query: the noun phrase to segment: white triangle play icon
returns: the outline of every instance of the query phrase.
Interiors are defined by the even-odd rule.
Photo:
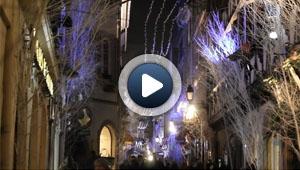
[[[142,97],[146,98],[147,97],[151,95],[156,92],[162,88],[163,88],[163,84],[157,80],[147,74],[143,74],[142,77]]]

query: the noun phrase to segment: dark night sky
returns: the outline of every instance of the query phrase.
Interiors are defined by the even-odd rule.
[[[144,24],[147,17],[152,0],[132,0],[130,24],[128,35],[128,39],[129,51],[135,50],[133,51],[139,51],[137,52],[132,52],[135,53],[142,53],[140,52],[144,50]],[[153,10],[149,19],[147,30],[148,30],[148,36],[147,36],[149,41],[148,44],[151,45],[153,44],[153,36],[154,26],[155,20],[159,12],[163,2],[163,0],[155,0],[154,7],[153,5]],[[158,23],[157,40],[160,43],[162,24],[173,7],[176,1],[177,0],[167,0],[166,3],[164,10],[160,19]],[[167,24],[165,39],[169,38],[169,29],[171,21],[170,19]],[[178,8],[176,8],[175,14],[177,13]],[[171,19],[175,17],[174,13],[171,18]]]
[[[137,43],[144,42],[143,34],[144,30],[144,23],[146,19],[147,13],[148,13],[151,2],[151,0],[133,0],[132,3],[130,23],[129,31],[128,36],[129,40],[128,38],[129,43]]]

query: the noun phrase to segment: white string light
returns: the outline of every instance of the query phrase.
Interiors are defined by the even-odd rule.
[[[176,17],[172,20],[172,22],[170,30],[170,35],[168,41],[166,51],[161,55],[166,56],[167,55],[170,47],[171,41],[173,34],[174,24],[178,15],[177,13]]]
[[[164,0],[162,4],[162,8],[161,6],[160,11],[158,15],[157,16],[156,21],[155,19],[154,33],[153,38],[152,51],[152,55],[155,51],[156,42],[157,28],[158,22],[164,9],[166,0]]]
[[[164,40],[165,30],[166,24],[170,18],[177,6],[179,4],[179,0],[177,0],[174,5],[166,19],[164,20],[163,24],[162,37],[161,42],[161,46],[160,55],[163,55],[164,44]]]
[[[148,42],[147,37],[147,27],[148,21],[152,12],[153,7],[155,0],[152,0],[149,10],[149,12],[148,12],[144,26],[144,45],[145,49],[144,47],[144,52],[146,55],[147,51],[147,40]]]

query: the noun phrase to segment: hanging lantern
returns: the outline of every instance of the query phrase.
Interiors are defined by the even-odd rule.
[[[186,97],[188,101],[192,101],[194,94],[194,90],[192,86],[190,84],[187,88],[186,95]]]

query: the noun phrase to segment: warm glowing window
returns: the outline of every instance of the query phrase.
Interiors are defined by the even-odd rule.
[[[99,153],[101,157],[110,157],[114,156],[112,154],[112,136],[110,131],[108,127],[104,126],[101,131],[100,136],[100,140]]]
[[[131,1],[126,0],[122,0],[121,13],[121,30],[126,29],[130,26],[129,25],[130,11]]]

